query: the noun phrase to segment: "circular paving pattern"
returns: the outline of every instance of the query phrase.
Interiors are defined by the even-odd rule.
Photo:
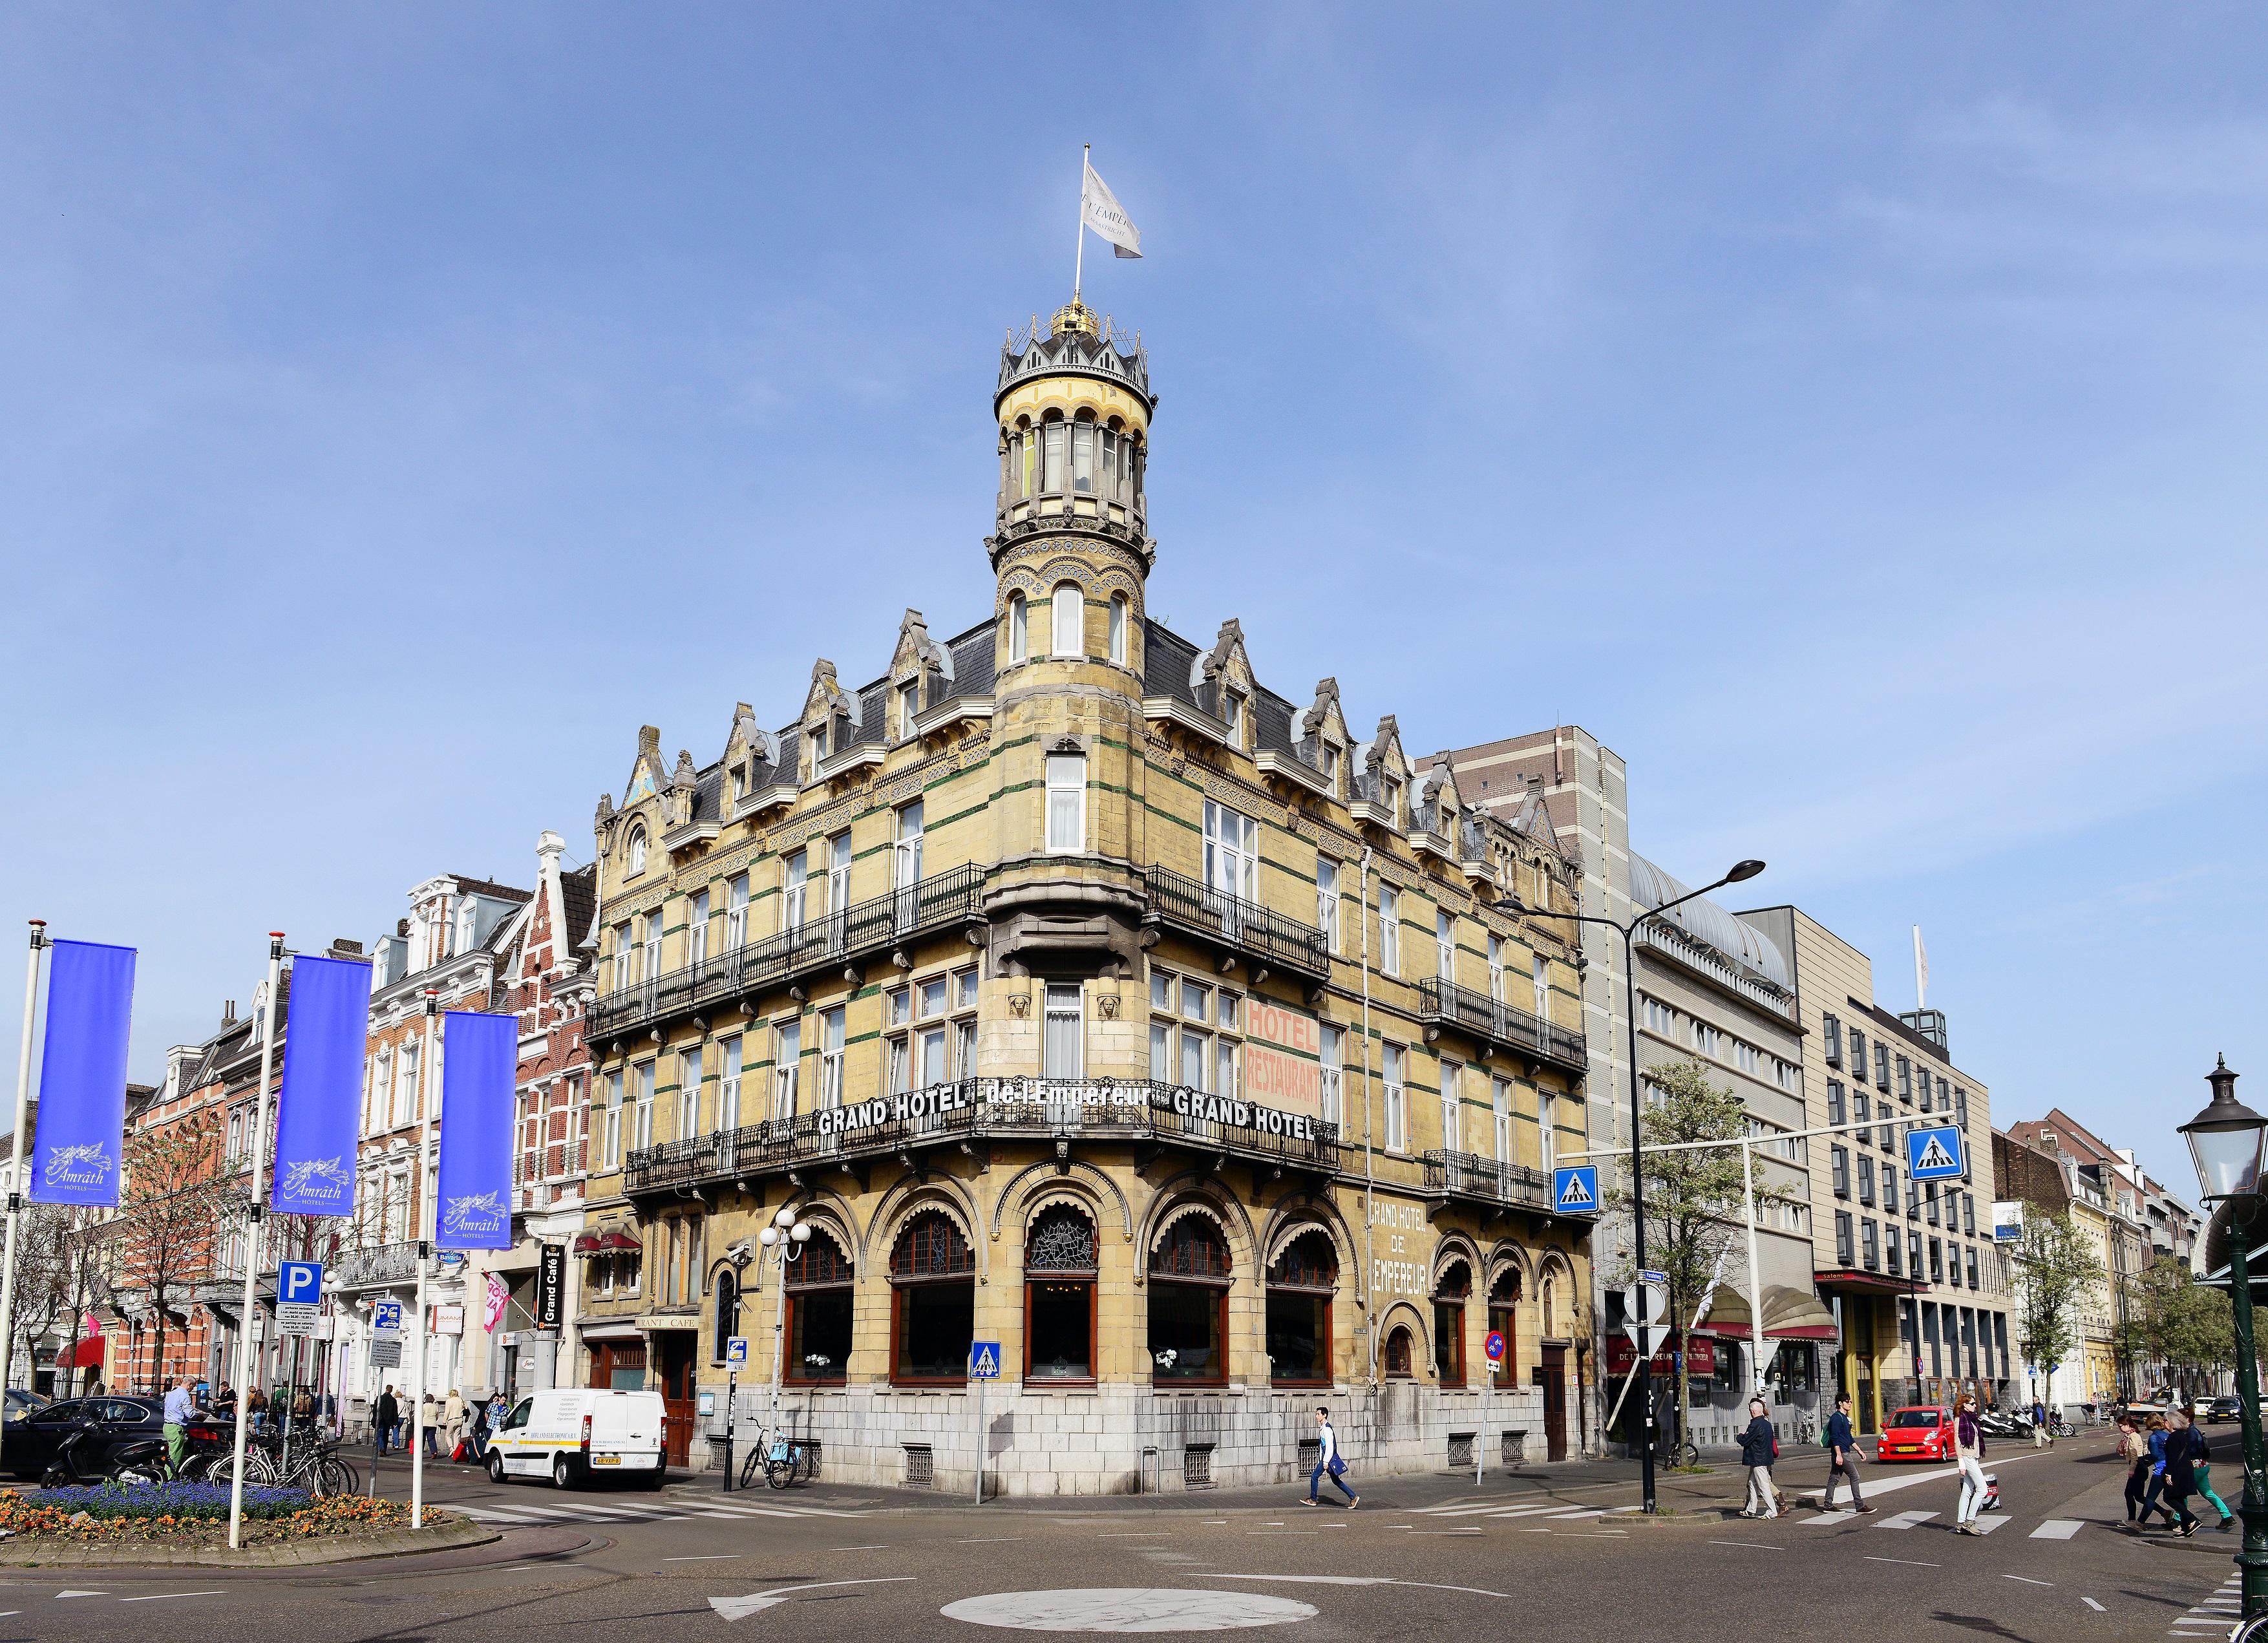
[[[1116,1588],[998,1593],[957,1601],[941,1609],[943,1616],[972,1624],[1015,1629],[1075,1632],[1123,1632],[1216,1631],[1281,1625],[1314,1617],[1318,1611],[1311,1604],[1258,1593],[1180,1588]]]

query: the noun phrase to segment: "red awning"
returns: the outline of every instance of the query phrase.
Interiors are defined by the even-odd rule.
[[[571,1254],[580,1256],[593,1256],[603,1252],[607,1247],[600,1235],[589,1233],[577,1234],[571,1246]]]
[[[105,1360],[107,1344],[103,1337],[97,1335],[84,1337],[58,1352],[55,1361],[55,1367],[99,1367]]]
[[[643,1244],[637,1239],[625,1233],[617,1230],[606,1233],[603,1236],[604,1248],[608,1250],[635,1253],[643,1253]]]

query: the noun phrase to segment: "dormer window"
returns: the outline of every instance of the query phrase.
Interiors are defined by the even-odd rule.
[[[814,726],[809,733],[814,765],[828,756],[830,740],[830,723],[824,718]]]
[[[901,737],[910,738],[914,733],[916,721],[921,710],[921,695],[920,682],[917,677],[905,682],[898,687]]]
[[[1222,717],[1226,728],[1227,739],[1232,745],[1241,748],[1244,744],[1244,699],[1241,694],[1233,689],[1224,691]]]
[[[630,833],[626,848],[627,876],[635,876],[644,872],[646,865],[647,838],[644,826],[634,826]]]
[[[1402,785],[1400,779],[1390,776],[1381,776],[1380,788],[1381,804],[1385,812],[1388,826],[1400,827],[1402,820],[1401,802]]]
[[[1337,791],[1340,760],[1340,750],[1336,745],[1328,741],[1321,744],[1318,750],[1318,766],[1321,773],[1336,795]]]

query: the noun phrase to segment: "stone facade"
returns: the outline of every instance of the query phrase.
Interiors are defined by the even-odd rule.
[[[577,1380],[659,1387],[670,1404],[673,1452],[701,1465],[720,1422],[727,1337],[750,1341],[741,1409],[768,1415],[776,1354],[789,1419],[821,1444],[824,1476],[974,1487],[970,1343],[998,1343],[1002,1379],[983,1395],[992,1486],[1017,1492],[1117,1492],[1288,1478],[1322,1401],[1364,1470],[1441,1466],[1475,1440],[1553,1459],[1591,1447],[1589,1219],[1552,1215],[1548,1160],[1585,1145],[1576,953],[1561,924],[1509,912],[1506,897],[1572,910],[1573,868],[1545,826],[1507,823],[1468,804],[1446,763],[1411,761],[1392,716],[1356,736],[1328,679],[1304,706],[1262,685],[1236,621],[1199,645],[1148,617],[1145,484],[1151,409],[1146,357],[1077,306],[1005,349],[995,409],[999,484],[990,617],[944,640],[908,611],[883,674],[854,690],[822,659],[792,722],[773,730],[738,706],[716,758],[665,760],[652,726],[598,816],[600,969],[590,1027],[594,1085]],[[1482,1426],[1479,1388],[1491,1327],[1512,1343]],[[785,1214],[807,1230],[785,1268],[761,1235]]]

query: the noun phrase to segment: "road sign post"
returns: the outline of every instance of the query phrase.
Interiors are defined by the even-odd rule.
[[[1491,1330],[1484,1339],[1484,1354],[1489,1364],[1483,1382],[1481,1429],[1476,1440],[1475,1454],[1476,1485],[1480,1484],[1484,1475],[1485,1456],[1491,1429],[1490,1411],[1492,1386],[1498,1369],[1505,1359],[1507,1343],[1501,1331]]]
[[[724,1492],[731,1492],[734,1487],[734,1440],[737,1374],[748,1361],[748,1340],[738,1336],[727,1338],[725,1355],[727,1370],[727,1396],[725,1422]]]
[[[971,1346],[970,1375],[976,1385],[976,1481],[975,1501],[979,1507],[983,1503],[984,1476],[986,1458],[986,1432],[983,1412],[985,1382],[998,1378],[1000,1362],[999,1342],[976,1341]]]

